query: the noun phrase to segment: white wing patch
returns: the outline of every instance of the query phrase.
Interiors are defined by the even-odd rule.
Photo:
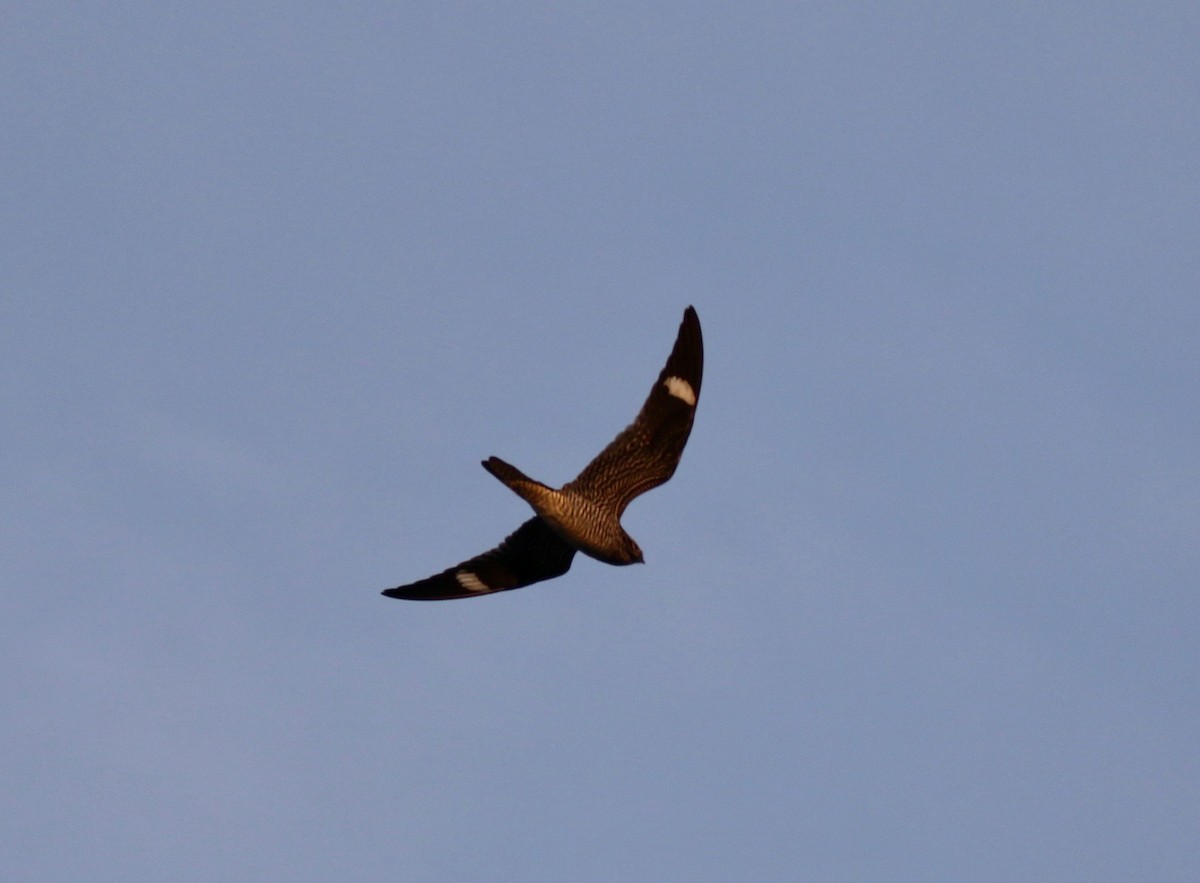
[[[467,571],[460,571],[455,574],[456,581],[466,590],[476,592],[489,591],[489,587],[478,578],[474,573]]]
[[[667,389],[669,394],[685,402],[690,406],[696,405],[696,396],[693,387],[685,379],[675,376],[668,376],[664,381],[664,385]]]

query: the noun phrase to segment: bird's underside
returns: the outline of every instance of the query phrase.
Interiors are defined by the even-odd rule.
[[[577,550],[611,564],[626,564],[642,561],[641,551],[619,524],[620,515],[633,498],[667,481],[675,471],[692,426],[702,380],[703,345],[699,319],[692,307],[686,309],[672,352],[634,422],[621,432],[575,479],[557,490],[539,483],[495,456],[484,462],[485,468],[533,506],[536,514],[493,549],[428,578],[382,592],[388,597],[412,600],[440,600],[470,597],[518,588],[565,574]]]

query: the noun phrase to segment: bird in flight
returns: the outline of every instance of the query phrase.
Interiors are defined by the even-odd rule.
[[[675,472],[691,430],[702,381],[703,345],[699,319],[693,307],[687,307],[672,352],[634,422],[621,432],[574,480],[556,489],[532,479],[496,456],[482,462],[483,467],[531,505],[536,514],[493,549],[428,578],[382,592],[387,597],[411,600],[441,600],[472,597],[526,586],[566,574],[577,551],[609,564],[624,565],[644,562],[642,550],[620,525],[620,517],[633,498],[667,481]]]

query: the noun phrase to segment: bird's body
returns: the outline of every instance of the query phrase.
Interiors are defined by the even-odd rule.
[[[482,463],[487,470],[530,504],[536,514],[494,549],[425,580],[382,592],[389,597],[416,600],[438,600],[473,596],[521,587],[566,573],[577,550],[607,564],[622,565],[643,562],[642,551],[620,524],[620,516],[633,498],[667,481],[675,470],[691,430],[703,373],[703,345],[698,316],[691,306],[685,312],[672,353],[635,421],[614,439],[575,479],[557,490],[535,480],[495,456]]]
[[[560,489],[553,489],[529,479],[513,467],[495,456],[483,463],[484,467],[529,503],[541,519],[561,538],[577,550],[605,563],[620,565],[642,562],[641,552],[622,527],[612,507],[573,488],[571,483]]]

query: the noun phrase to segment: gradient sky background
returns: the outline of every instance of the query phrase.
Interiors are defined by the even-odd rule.
[[[3,501],[0,529],[0,878],[16,880],[1200,880],[1200,7],[1192,3],[740,3],[7,4],[0,34]],[[695,429],[675,480],[635,503],[624,517],[649,563],[617,570],[581,557],[562,580],[475,600],[416,605],[378,595],[491,547],[528,516],[526,506],[478,466],[493,453],[551,484],[568,480],[637,413],[690,302],[703,319],[708,363]]]

